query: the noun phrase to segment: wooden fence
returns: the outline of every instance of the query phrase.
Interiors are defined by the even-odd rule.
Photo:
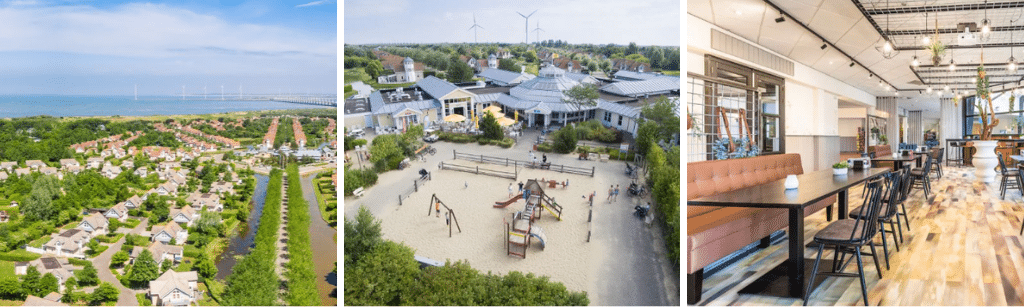
[[[458,171],[470,173],[486,175],[491,176],[516,180],[517,178],[517,173],[513,172],[494,170],[484,168],[480,168],[478,165],[474,167],[454,164],[450,163],[446,163],[442,161],[441,164],[441,169],[453,170]]]
[[[584,168],[550,163],[543,164],[506,158],[464,153],[459,153],[453,149],[453,156],[455,160],[463,160],[498,165],[511,166],[517,169],[521,167],[528,168],[537,168],[546,169],[563,173],[567,173],[583,175],[593,177],[595,172],[595,168],[588,169]]]

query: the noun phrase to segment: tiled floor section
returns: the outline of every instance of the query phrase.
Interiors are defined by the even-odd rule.
[[[1010,190],[1003,201],[999,199],[999,176],[993,184],[983,184],[975,180],[973,167],[945,168],[945,176],[932,182],[932,197],[926,202],[921,191],[915,189],[906,203],[911,222],[911,232],[904,231],[905,241],[897,253],[889,239],[891,270],[882,271],[884,278],[880,280],[870,256],[866,256],[864,262],[870,305],[1024,305],[1024,248],[1019,233],[1024,213],[1021,193]],[[787,258],[787,241],[782,240],[705,278],[701,305],[802,305],[802,299],[738,294],[741,289]],[[828,277],[812,294],[808,305],[863,305],[861,287],[857,278]],[[810,243],[814,234],[826,224],[824,210],[807,218],[805,239]],[[861,186],[850,189],[851,208],[861,204]],[[805,258],[815,259],[817,248],[806,248]],[[846,272],[856,273],[856,263],[847,266]],[[822,259],[831,259],[832,253],[826,250]]]

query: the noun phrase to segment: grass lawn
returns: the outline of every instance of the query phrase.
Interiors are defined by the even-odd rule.
[[[87,251],[87,254],[89,258],[93,258],[97,256],[102,253],[109,248],[109,246],[101,245],[95,250],[91,250]]]
[[[322,219],[329,224],[332,222],[328,219],[328,213],[326,209],[328,201],[333,200],[337,201],[336,195],[328,195],[326,196],[321,193],[319,187],[321,184],[325,184],[330,185],[332,180],[328,177],[319,179],[314,179],[314,188],[315,194],[317,198],[318,206],[320,210]],[[335,205],[335,212],[337,207]],[[332,227],[336,229],[336,226]]]
[[[6,259],[13,258],[10,260],[14,261],[16,258],[16,261],[30,261],[35,260],[41,257],[41,255],[35,253],[29,252],[23,249],[17,249],[4,253],[0,253],[0,259]]]
[[[219,282],[215,280],[211,279],[206,279],[205,281],[199,284],[200,291],[206,291],[204,296],[202,300],[200,300],[198,305],[203,306],[218,306],[220,305],[215,298],[219,298],[222,293],[223,293],[225,286]]]
[[[51,237],[49,236],[44,236],[46,235],[43,236],[30,242],[28,245],[32,247],[38,248],[42,248],[43,245],[51,239]]]
[[[663,70],[662,73],[666,75],[680,76],[680,71],[677,70],[673,71]]]
[[[0,261],[0,278],[16,278],[14,274],[14,262],[10,261]]]
[[[24,305],[24,301],[20,301],[6,300],[0,299],[0,306],[20,306]]]
[[[415,84],[415,82],[410,83],[390,84],[379,84],[374,80],[361,68],[353,68],[344,70],[344,81],[346,85],[357,81],[361,81],[375,89],[388,89],[400,87],[406,87]],[[345,98],[351,95],[347,92],[345,92]],[[354,94],[355,94],[355,91],[350,91]]]

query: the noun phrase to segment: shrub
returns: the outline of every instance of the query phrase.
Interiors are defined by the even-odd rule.
[[[356,139],[351,142],[353,146],[361,146],[366,145],[368,141],[365,139]]]
[[[4,253],[0,253],[0,260],[4,261],[21,262],[26,262],[38,259],[41,255],[29,252],[25,250],[16,249],[9,252]]]
[[[543,152],[553,152],[552,145],[548,143],[542,143],[537,145],[537,150]]]
[[[575,150],[578,141],[577,136],[575,130],[571,124],[567,126],[563,127],[556,132],[554,138],[554,150],[559,153],[570,153]]]

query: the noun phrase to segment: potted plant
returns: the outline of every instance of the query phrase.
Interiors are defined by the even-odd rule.
[[[989,82],[983,65],[978,66],[978,74],[976,86],[977,98],[975,101],[975,107],[979,113],[980,125],[979,140],[973,142],[976,149],[976,153],[973,157],[973,163],[976,169],[975,176],[984,183],[990,183],[994,181],[996,174],[995,167],[998,163],[994,150],[997,145],[998,141],[992,139],[992,129],[998,125],[999,120],[995,118],[992,100],[989,90]]]
[[[932,39],[932,43],[925,47],[931,55],[932,64],[935,66],[941,65],[942,56],[945,54],[946,46],[939,41],[937,37]]]
[[[848,167],[849,167],[848,163],[844,162],[840,162],[832,165],[833,174],[837,176],[844,175],[848,174]]]

